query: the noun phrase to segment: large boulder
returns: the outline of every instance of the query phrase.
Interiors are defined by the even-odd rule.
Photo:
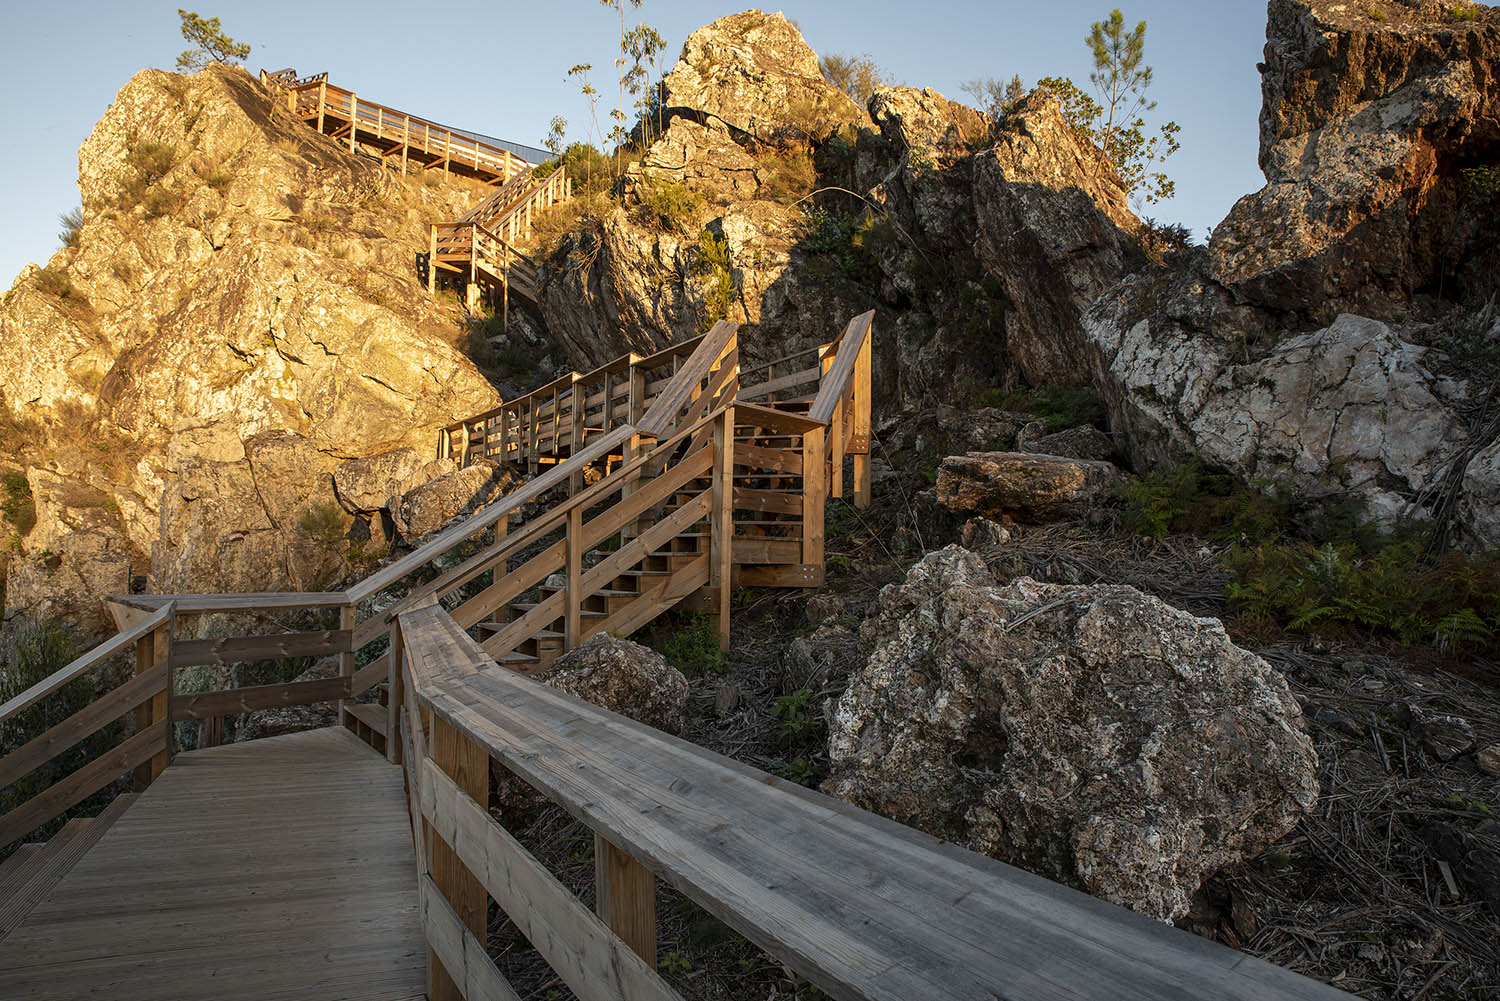
[[[937,495],[939,502],[955,512],[975,512],[988,517],[1011,517],[1024,522],[1047,522],[1081,516],[1107,501],[1126,480],[1120,470],[1109,462],[1016,452],[984,452],[944,458],[938,470]]]
[[[1050,586],[1025,577],[999,588],[980,558],[952,545],[913,565],[904,583],[884,588],[860,631],[869,659],[828,711],[831,771],[824,790],[850,802],[1166,921],[1183,915],[1199,883],[1222,867],[1255,855],[1292,829],[1317,800],[1316,755],[1286,681],[1258,657],[1233,645],[1217,620],[1196,618],[1127,586]]]
[[[689,688],[685,677],[658,652],[635,642],[601,633],[592,636],[577,648],[554,661],[549,671],[541,680],[557,690],[626,716],[652,727],[672,733],[681,731]]]
[[[1213,233],[1211,245],[1217,276],[1247,302],[1313,316],[1333,307],[1391,319],[1407,312],[1417,294],[1432,291],[1453,298],[1489,295],[1497,251],[1490,226],[1465,184],[1465,171],[1500,156],[1500,12],[1479,4],[1467,5],[1474,18],[1455,19],[1448,3],[1383,4],[1378,21],[1359,5],[1319,0],[1271,0],[1263,68],[1260,161],[1267,186],[1241,200]]]
[[[960,103],[950,100],[931,88],[896,87],[878,91],[871,97],[869,108],[871,116],[884,135],[912,156],[934,163],[949,163],[968,154],[988,137],[989,124],[979,112]]]
[[[421,483],[401,496],[391,511],[395,528],[406,541],[413,541],[441,528],[458,516],[468,514],[499,499],[518,485],[518,478],[507,469],[482,458],[465,467],[447,472]]]
[[[1084,320],[1096,367],[1095,381],[1136,468],[1149,468],[1195,455],[1248,481],[1275,483],[1306,499],[1361,499],[1370,517],[1387,526],[1402,516],[1426,516],[1429,510],[1419,502],[1462,449],[1466,434],[1457,410],[1467,396],[1467,387],[1435,369],[1436,354],[1403,338],[1397,329],[1373,319],[1344,314],[1322,329],[1276,339],[1253,310],[1237,305],[1210,279],[1187,273],[1133,279],[1097,303]]]

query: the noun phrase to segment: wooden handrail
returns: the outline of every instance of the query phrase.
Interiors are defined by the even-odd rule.
[[[173,605],[169,602],[159,610],[78,657],[46,678],[39,681],[0,706],[0,723],[4,722],[40,699],[58,690],[108,659],[132,646],[141,637],[149,634],[170,620],[174,612]]]
[[[837,343],[837,354],[809,411],[810,418],[826,423],[831,420],[835,409],[847,390],[853,377],[858,356],[870,331],[874,314],[872,309],[852,319]]]
[[[697,346],[669,385],[653,403],[637,426],[641,433],[654,436],[663,432],[677,421],[679,412],[738,332],[738,324],[722,319],[713,325],[710,331],[702,337]]]

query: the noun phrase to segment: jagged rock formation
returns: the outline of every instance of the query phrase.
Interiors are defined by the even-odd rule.
[[[38,517],[10,557],[6,606],[98,624],[100,594],[128,590],[133,578],[149,576],[152,589],[188,591],[316,588],[341,571],[336,518],[310,533],[301,526],[335,504],[331,473],[342,461],[405,446],[430,451],[435,427],[492,404],[494,392],[455,346],[461,333],[454,312],[429,298],[416,281],[412,260],[431,219],[457,213],[483,195],[477,186],[409,181],[296,122],[242,70],[212,68],[190,78],[148,70],[129,81],[79,152],[83,221],[75,246],[58,251],[45,268],[27,267],[0,307],[0,414],[6,426],[3,453],[28,481]]]
[[[1118,468],[1109,462],[1069,458],[1046,454],[1015,452],[976,452],[944,458],[939,468],[936,486],[938,501],[953,512],[976,512],[990,518],[1009,517],[1028,522],[1047,522],[1083,516],[1091,509],[1108,502],[1126,480]]]
[[[931,90],[892,88],[875,94],[867,114],[822,80],[815,54],[781,15],[748,10],[695,31],[664,84],[666,129],[624,176],[624,205],[609,207],[567,236],[553,258],[544,309],[550,325],[580,367],[625,350],[649,351],[702,328],[722,314],[743,322],[740,344],[750,360],[774,357],[829,339],[850,316],[873,305],[884,306],[875,347],[885,407],[922,399],[968,395],[1022,373],[1033,382],[1079,382],[1085,378],[1077,319],[1083,308],[1141,258],[1132,237],[1138,227],[1114,172],[1096,149],[1076,140],[1052,98],[1033,94],[997,135],[978,113]],[[674,206],[665,219],[657,208],[668,193]]]
[[[1286,681],[1260,658],[1232,645],[1218,620],[1195,618],[1127,586],[1054,586],[1023,577],[1002,588],[975,554],[952,545],[917,562],[902,584],[885,587],[860,630],[868,660],[828,712],[831,771],[824,789],[848,801],[1166,921],[1182,915],[1201,881],[1226,865],[1256,854],[1291,830],[1317,800],[1316,755]]]
[[[1243,300],[1270,309],[1316,316],[1343,309],[1392,320],[1410,313],[1418,297],[1435,296],[1458,300],[1493,293],[1494,269],[1500,257],[1493,235],[1493,194],[1483,196],[1464,183],[1471,168],[1492,169],[1500,153],[1500,10],[1467,4],[1461,17],[1451,2],[1380,3],[1378,20],[1364,6],[1316,0],[1271,0],[1263,77],[1260,160],[1268,186],[1240,201],[1214,233],[1211,245],[1216,276]]]

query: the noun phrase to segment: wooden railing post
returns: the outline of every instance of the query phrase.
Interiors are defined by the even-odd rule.
[[[824,560],[825,507],[827,492],[826,474],[825,429],[820,427],[805,432],[803,436],[803,563],[821,568]]]
[[[322,133],[324,128],[325,111],[326,107],[327,86],[326,79],[319,83],[319,93],[316,128],[318,132]]]
[[[399,737],[399,730],[404,702],[406,697],[403,671],[404,641],[399,626],[393,626],[388,633],[387,662],[387,722],[386,753],[388,761],[398,765],[403,763],[403,744]],[[420,761],[415,765],[420,768]]]
[[[454,850],[429,826],[426,830],[432,880],[449,904],[474,936],[481,942],[485,941],[488,898],[482,883],[469,871]],[[431,735],[430,752],[436,766],[476,802],[487,809],[489,799],[489,760],[484,750],[461,734],[433,712],[430,717]],[[429,968],[431,972],[431,1001],[461,1001],[463,994],[433,951],[429,950]]]
[[[712,479],[710,587],[715,589],[716,614],[720,650],[728,652],[730,643],[730,613],[733,564],[732,557],[734,530],[733,516],[734,424],[734,407],[726,408],[715,422],[713,432],[714,461]]]
[[[657,964],[656,945],[655,878],[652,872],[596,832],[595,837],[597,912],[601,920],[628,946],[654,969]]]
[[[357,111],[358,107],[357,94],[351,92],[350,97],[350,126],[349,151],[352,155],[356,149],[357,119]]]
[[[582,505],[575,504],[568,510],[566,533],[566,575],[564,645],[564,652],[576,649],[581,640],[582,542]]]
[[[165,730],[166,743],[161,751],[136,768],[134,777],[136,792],[142,791],[160,776],[168,764],[172,733],[169,708],[172,683],[170,665],[171,619],[166,623],[136,641],[136,675],[146,674],[158,668],[166,668],[166,680],[163,688],[137,708],[135,713],[136,733],[142,733],[154,726],[160,726]]]
[[[357,605],[347,604],[340,607],[339,630],[347,632],[350,637],[350,649],[339,654],[340,676],[345,679],[346,684],[351,684],[355,671],[356,656],[352,646],[352,635],[356,625]],[[351,719],[344,714],[345,701],[341,699],[338,704],[338,718],[341,725],[348,725]]]
[[[430,226],[430,233],[427,282],[429,295],[435,294],[435,278],[437,267],[437,228],[435,224]]]
[[[574,454],[583,448],[585,429],[585,412],[587,388],[580,380],[579,374],[575,372],[572,378],[572,399],[569,455]],[[582,470],[574,472],[570,478],[570,490],[574,495],[582,491],[583,485]],[[554,439],[554,452],[560,452]]]
[[[869,506],[871,499],[870,457],[871,437],[871,413],[872,335],[867,335],[858,356],[853,381],[853,414],[845,417],[852,417],[853,428],[850,446],[853,456],[854,497],[856,508],[863,509]]]

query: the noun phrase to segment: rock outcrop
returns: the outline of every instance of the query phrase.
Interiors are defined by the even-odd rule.
[[[549,323],[579,368],[626,350],[649,351],[694,333],[722,315],[743,323],[740,340],[746,367],[832,339],[850,317],[873,306],[885,307],[874,331],[880,405],[969,396],[1021,373],[1034,382],[1082,382],[1077,316],[1091,300],[1142,259],[1135,247],[1136,221],[1113,169],[1096,149],[1076,139],[1054,99],[1040,92],[1029,97],[999,132],[977,112],[930,89],[886,88],[873,95],[867,113],[823,80],[816,55],[781,15],[749,11],[716,21],[692,34],[664,85],[663,131],[624,176],[621,204],[603,204],[562,241],[549,266],[545,309]]]
[[[1493,238],[1494,194],[1469,183],[1500,155],[1500,11],[1480,4],[1465,5],[1466,17],[1457,17],[1453,3],[1381,4],[1378,20],[1360,5],[1318,0],[1271,0],[1263,68],[1260,161],[1268,185],[1240,201],[1213,233],[1211,245],[1216,275],[1244,301],[1278,311],[1317,315],[1329,310],[1355,311],[1387,320],[1407,315],[1419,296],[1434,295],[1454,300],[1489,295],[1499,251]]]
[[[666,732],[675,733],[681,729],[688,691],[686,678],[658,652],[638,643],[604,634],[595,634],[573,651],[557,659],[542,680],[551,687]]]
[[[1434,485],[1460,451],[1467,435],[1457,409],[1467,396],[1467,385],[1432,370],[1426,349],[1402,338],[1396,329],[1373,319],[1344,314],[1324,329],[1276,340],[1262,336],[1253,312],[1233,304],[1211,281],[1181,275],[1170,278],[1135,279],[1098,303],[1086,319],[1086,331],[1098,360],[1097,383],[1137,468],[1147,468],[1195,455],[1248,481],[1278,485],[1305,499],[1362,499],[1369,516],[1388,526],[1401,517],[1427,517]]]
[[[394,173],[298,123],[243,70],[215,67],[190,77],[145,70],[127,84],[79,151],[83,223],[74,246],[58,251],[45,268],[27,267],[0,307],[0,406],[6,455],[40,497],[37,524],[9,560],[7,605],[99,626],[99,596],[146,576],[149,588],[199,590],[317,587],[341,570],[338,558],[311,558],[301,516],[335,502],[331,472],[341,461],[409,446],[428,452],[435,427],[493,404],[493,390],[456,346],[461,332],[456,314],[434,302],[417,283],[411,261],[431,219],[453,215],[482,197],[481,188],[460,183],[432,188]]]
[[[1181,916],[1202,880],[1224,866],[1252,856],[1291,830],[1317,798],[1316,756],[1286,682],[1259,657],[1233,646],[1217,620],[1196,618],[1127,586],[1050,586],[1025,577],[999,588],[979,557],[952,545],[913,565],[904,583],[884,588],[860,631],[869,659],[828,712],[831,771],[824,790],[848,801],[1164,920]]]
[[[1008,517],[1025,522],[1047,522],[1082,516],[1091,509],[1107,502],[1126,479],[1119,469],[1108,462],[1017,452],[987,452],[945,457],[939,468],[936,486],[938,501],[954,512],[974,512],[992,518]]]

